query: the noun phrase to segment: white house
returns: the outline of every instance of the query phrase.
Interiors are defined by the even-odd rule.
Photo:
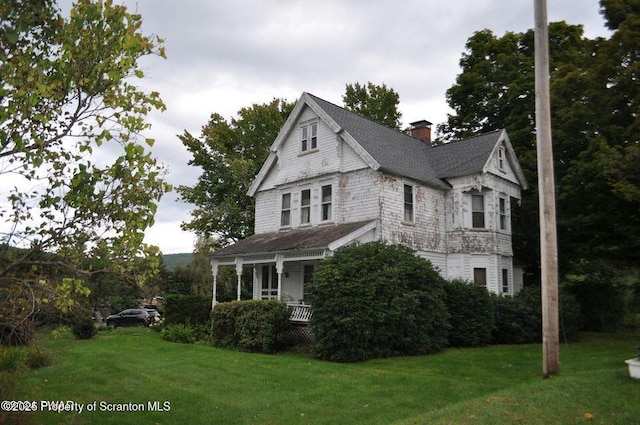
[[[445,278],[461,278],[480,285],[497,294],[515,294],[522,287],[521,269],[513,266],[511,208],[527,185],[505,129],[438,146],[431,146],[429,121],[414,122],[408,134],[383,126],[310,94],[304,92],[270,149],[270,153],[247,193],[256,199],[254,235],[216,252],[211,257],[215,285],[219,266],[236,266],[239,282],[243,273],[253,273],[253,299],[279,299],[301,303],[305,297],[305,288],[319,262],[340,247],[356,242],[381,241],[409,246],[420,256],[430,260]]]

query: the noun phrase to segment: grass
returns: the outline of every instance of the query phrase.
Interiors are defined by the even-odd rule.
[[[261,355],[226,351],[202,345],[184,345],[162,341],[159,334],[143,329],[131,328],[102,333],[92,340],[75,340],[69,335],[56,339],[48,338],[40,343],[54,356],[54,366],[24,373],[19,384],[16,399],[73,401],[85,405],[83,413],[38,412],[30,417],[34,423],[51,424],[413,424],[640,424],[640,381],[630,379],[623,360],[632,356],[638,341],[637,336],[587,334],[580,343],[561,346],[561,374],[545,381],[541,377],[541,349],[539,345],[489,347],[477,349],[451,349],[437,355],[374,360],[358,364],[338,364],[319,361],[298,352],[275,355]],[[122,407],[129,403],[142,404],[144,412],[126,412],[100,411],[107,407]],[[158,401],[165,411],[149,412],[148,402]],[[95,401],[97,412],[85,411]]]

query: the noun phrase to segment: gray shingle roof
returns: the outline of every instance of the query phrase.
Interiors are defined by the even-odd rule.
[[[468,175],[482,172],[485,165],[504,130],[500,129],[494,131],[465,139],[433,147],[428,153],[430,163],[439,177],[444,178]]]
[[[355,139],[380,165],[382,169],[390,173],[415,179],[437,188],[445,189],[450,187],[445,178],[475,173],[482,170],[501,134],[501,130],[434,147],[429,146],[417,139],[397,130],[384,126],[315,96],[307,93],[309,97],[331,117],[335,122]]]
[[[241,254],[264,253],[274,253],[305,249],[322,248],[327,248],[329,244],[348,235],[366,225],[372,221],[364,221],[362,222],[351,223],[334,226],[320,226],[309,228],[288,230],[288,231],[273,232],[253,235],[234,244],[219,250],[208,257],[212,258],[230,257]]]

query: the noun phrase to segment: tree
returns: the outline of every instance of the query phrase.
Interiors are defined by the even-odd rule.
[[[98,272],[89,265],[101,264],[107,269],[123,272],[138,258],[150,254],[154,259],[156,249],[147,247],[142,243],[145,229],[152,224],[159,199],[170,187],[163,179],[163,169],[147,150],[154,141],[140,136],[149,126],[144,117],[153,109],[164,110],[164,105],[157,92],[147,93],[134,83],[145,76],[137,61],[148,55],[165,56],[161,38],[144,36],[140,31],[142,17],[110,2],[81,0],[72,7],[69,17],[63,17],[52,0],[0,0],[0,166],[7,205],[0,212],[0,217],[5,225],[0,231],[0,283],[4,289],[17,282],[23,285],[30,282],[14,272],[25,265],[35,270],[50,262],[85,274]],[[40,253],[56,253],[44,257]]]
[[[392,88],[388,88],[384,83],[381,87],[368,81],[366,86],[359,83],[351,84],[347,84],[343,100],[345,108],[383,125],[393,128],[400,129],[401,125],[400,119],[402,114],[398,111],[399,95]]]
[[[178,188],[182,201],[196,205],[196,209],[190,213],[194,219],[182,225],[183,229],[195,231],[198,235],[206,237],[217,236],[224,245],[253,234],[254,218],[254,199],[246,195],[247,191],[269,153],[269,148],[274,141],[294,105],[281,99],[275,99],[270,103],[243,108],[238,113],[238,117],[228,121],[219,114],[212,114],[210,120],[202,129],[201,138],[196,138],[186,131],[178,137],[194,157],[188,164],[201,167],[203,172],[194,187],[182,186]]]
[[[557,198],[560,275],[581,274],[582,263],[597,264],[605,268],[608,263],[619,269],[627,269],[630,276],[640,260],[640,182],[635,171],[640,157],[640,145],[637,136],[640,124],[637,112],[640,105],[640,87],[637,83],[640,70],[640,18],[640,3],[636,0],[601,1],[601,11],[613,33],[609,39],[599,38],[592,40],[585,38],[581,26],[557,22],[549,25],[552,122]],[[533,32],[510,33],[498,38],[486,30],[474,34],[467,42],[467,51],[461,59],[462,72],[447,93],[448,102],[456,112],[439,129],[449,139],[503,127],[507,129],[532,190],[523,193],[522,205],[514,211],[514,254],[526,262],[528,271],[536,270],[538,253],[536,154],[534,121]]]

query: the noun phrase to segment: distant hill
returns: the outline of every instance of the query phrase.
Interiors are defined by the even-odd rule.
[[[176,254],[163,254],[163,262],[167,270],[173,271],[179,266],[188,264],[192,261],[193,255],[192,253],[180,253]]]

